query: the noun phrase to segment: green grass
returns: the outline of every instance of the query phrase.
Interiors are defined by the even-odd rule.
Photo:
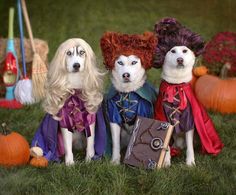
[[[235,194],[236,188],[236,119],[236,115],[224,115],[210,113],[212,118],[225,146],[221,154],[217,157],[203,156],[196,151],[196,167],[190,169],[184,165],[185,155],[173,160],[172,168],[153,171],[148,171],[130,168],[122,165],[113,167],[106,158],[103,162],[93,162],[87,165],[83,161],[83,155],[75,154],[78,162],[74,167],[66,167],[62,164],[51,164],[47,169],[39,169],[28,166],[8,169],[0,167],[0,194],[116,194]],[[235,12],[236,1],[230,0],[221,1],[217,0],[192,0],[186,1],[166,0],[114,0],[86,0],[82,1],[76,0],[65,1],[41,0],[39,1],[27,1],[31,21],[35,37],[47,40],[50,48],[49,59],[51,59],[60,43],[71,37],[82,37],[91,45],[97,55],[98,61],[102,69],[102,60],[99,41],[104,31],[109,30],[131,33],[142,33],[146,30],[152,30],[156,21],[165,16],[177,17],[182,23],[200,34],[207,40],[220,31],[236,31],[236,16]],[[22,134],[30,142],[44,114],[41,105],[27,106],[20,110],[0,110],[0,122],[4,121],[8,123],[10,128]],[[0,0],[0,37],[7,37],[8,6],[15,6],[15,1],[11,0],[7,1]],[[158,70],[149,70],[148,79],[158,87],[160,78]],[[19,36],[17,22],[15,22],[15,35]],[[108,76],[106,78],[106,87],[109,83]]]

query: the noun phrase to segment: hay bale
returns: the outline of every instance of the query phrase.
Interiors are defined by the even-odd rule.
[[[47,42],[43,40],[35,38],[34,40],[36,48],[37,53],[41,56],[42,60],[47,64],[48,64],[47,57],[49,50]],[[27,63],[31,63],[33,59],[33,52],[31,48],[30,40],[28,39],[24,39],[25,54],[26,62]],[[6,48],[7,40],[8,39],[0,38],[0,63],[4,61],[6,53]],[[16,52],[17,53],[18,61],[20,62],[22,61],[20,47],[20,40],[19,38],[15,38],[14,40]]]

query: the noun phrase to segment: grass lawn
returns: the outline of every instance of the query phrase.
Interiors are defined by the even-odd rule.
[[[86,165],[83,161],[83,155],[76,153],[77,164],[72,167],[67,167],[63,164],[51,164],[48,168],[39,169],[28,166],[17,168],[0,168],[0,194],[119,194],[235,194],[236,190],[236,115],[222,115],[214,113],[210,114],[225,145],[221,154],[216,157],[201,155],[196,150],[196,167],[189,168],[184,165],[185,155],[173,160],[171,168],[154,171],[148,171],[130,168],[122,165],[118,166],[113,166],[109,163],[109,159],[99,162],[93,162]],[[152,31],[156,21],[163,17],[168,16],[176,17],[184,24],[193,30],[199,33],[207,40],[219,31],[236,31],[236,16],[235,12],[236,1],[230,0],[192,0],[186,1],[166,0],[106,0],[73,0],[67,1],[59,0],[55,1],[51,0],[30,1],[26,0],[35,37],[47,40],[50,48],[49,59],[51,59],[60,43],[71,37],[82,37],[91,45],[97,55],[98,61],[102,68],[102,60],[99,41],[104,31],[109,30],[130,33],[141,33],[147,30]],[[7,122],[10,128],[22,134],[30,142],[44,114],[40,104],[27,106],[20,110],[0,110],[0,122]],[[8,7],[16,5],[14,0],[0,0],[0,37],[7,37]],[[148,73],[148,79],[158,87],[160,79],[160,71],[152,69]],[[18,36],[18,23],[15,21],[15,35]],[[106,86],[110,83],[107,75],[106,80]]]

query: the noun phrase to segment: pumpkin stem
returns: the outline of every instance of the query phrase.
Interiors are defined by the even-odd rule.
[[[11,133],[10,132],[10,131],[7,126],[5,122],[1,124],[2,130],[2,134],[6,136]]]
[[[223,80],[224,79],[227,77],[228,73],[228,72],[231,68],[231,64],[227,62],[228,63],[225,63],[221,69],[220,76]]]

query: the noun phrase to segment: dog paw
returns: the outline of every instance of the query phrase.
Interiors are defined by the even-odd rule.
[[[193,158],[186,158],[186,165],[189,166],[195,166],[196,164],[195,163],[195,159]]]
[[[111,162],[111,164],[116,165],[120,165],[120,159],[112,159]]]
[[[87,149],[85,161],[88,162],[90,162],[92,158],[93,158],[95,153],[94,149]]]
[[[91,157],[86,157],[85,160],[86,164],[87,163],[91,162]]]
[[[69,166],[74,165],[73,154],[68,154],[66,155],[65,156],[65,162],[66,166]]]
[[[186,165],[189,166],[195,166],[195,162],[194,153],[192,150],[187,150],[186,161]]]
[[[85,161],[86,162],[88,163],[89,162],[93,159],[92,158],[91,156],[86,156]]]
[[[186,160],[186,165],[189,166],[195,166],[196,165],[194,160]]]
[[[120,153],[119,152],[115,152],[115,150],[112,156],[111,163],[114,165],[119,165],[120,163]]]

